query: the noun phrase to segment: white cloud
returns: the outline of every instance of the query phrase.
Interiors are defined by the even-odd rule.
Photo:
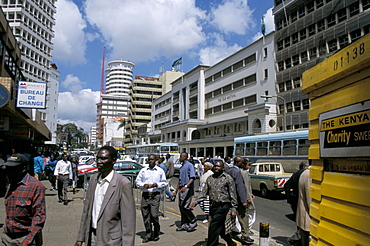
[[[224,41],[223,36],[217,33],[209,34],[209,38],[213,40],[211,41],[214,45],[203,48],[199,52],[199,58],[202,64],[209,65],[211,66],[234,53],[242,48],[239,45],[235,44],[231,46],[227,46],[229,45]]]
[[[53,39],[54,45],[54,49],[52,53],[55,60],[66,64],[73,65],[84,64],[86,61],[85,57],[86,45],[86,40],[84,30],[86,27],[86,23],[83,19],[81,14],[76,4],[69,0],[60,0],[56,1],[57,11],[55,18],[56,18],[55,33],[55,38]]]
[[[58,106],[58,118],[60,123],[63,124],[73,122],[78,126],[84,128],[87,132],[90,127],[96,124],[96,111],[97,113],[96,103],[98,103],[100,98],[100,91],[93,91],[90,89],[84,89],[76,93],[68,92],[63,92],[59,93]]]
[[[202,29],[201,23],[206,17],[204,12],[196,7],[194,0],[153,0],[149,1],[145,0],[86,0],[85,7],[86,17],[90,24],[98,29],[102,34],[112,52],[111,56],[113,60],[121,58],[137,62],[148,61],[152,61],[163,56],[169,58],[182,54],[187,51],[196,47],[206,39]]]
[[[61,83],[63,87],[75,93],[81,90],[86,83],[81,81],[80,79],[72,74],[68,74],[63,82]]]
[[[216,7],[211,7],[211,24],[213,25],[222,32],[227,34],[229,33],[233,33],[241,35],[245,35],[247,31],[255,26],[255,23],[252,16],[253,12],[248,5],[248,2],[245,0],[228,0],[221,4]]]
[[[267,10],[267,11],[264,15],[265,30],[265,34],[267,34],[275,30],[274,17],[272,12],[272,8],[271,8]],[[252,39],[253,39],[253,41],[257,40],[262,37],[262,32],[258,32]]]

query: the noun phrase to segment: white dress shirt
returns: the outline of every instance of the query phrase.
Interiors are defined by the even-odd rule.
[[[141,188],[143,192],[158,192],[162,191],[164,187],[168,185],[166,178],[166,176],[162,168],[156,166],[152,169],[148,168],[142,168],[139,173],[136,179],[136,185],[140,188]],[[157,187],[150,188],[148,189],[144,188],[145,183],[146,184],[153,184],[156,183]]]
[[[105,195],[109,185],[113,177],[113,169],[103,180],[101,177],[101,175],[99,175],[98,182],[95,191],[93,207],[92,216],[92,227],[96,229],[97,229],[97,222],[101,207]]]
[[[68,174],[69,175],[69,179],[72,179],[73,176],[72,169],[70,161],[59,160],[56,165],[54,172],[55,177],[56,176],[60,175],[64,175]]]

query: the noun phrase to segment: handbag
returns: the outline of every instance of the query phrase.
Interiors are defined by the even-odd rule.
[[[229,212],[226,218],[225,223],[225,234],[227,234],[231,233],[233,229],[236,225],[236,218],[232,218],[231,215],[231,213]]]

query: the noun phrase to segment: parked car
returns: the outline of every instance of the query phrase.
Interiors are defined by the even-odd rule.
[[[82,173],[89,172],[94,169],[97,169],[96,164],[94,167],[94,163],[95,165],[96,163],[95,159],[89,159],[89,160],[84,163],[86,164],[79,164],[77,168],[78,168],[78,174]]]
[[[85,164],[88,160],[94,159],[94,156],[90,155],[85,155],[87,156],[80,156],[78,161],[80,165],[81,164]]]
[[[134,184],[137,175],[143,167],[143,166],[133,161],[127,161],[119,160],[114,164],[113,168],[117,173],[122,175],[128,178],[134,186]],[[78,174],[79,178],[78,187],[83,187],[83,184],[86,178],[86,181],[89,180],[92,175],[98,171],[96,162],[95,164],[91,165],[94,166],[89,170],[85,169],[87,170]],[[87,189],[87,187],[84,188]]]
[[[250,168],[249,171],[251,179],[252,189],[255,190],[260,191],[262,196],[264,197],[268,196],[268,192],[284,191],[284,185],[289,178],[291,177],[292,173],[285,173],[283,167],[281,163],[253,163]]]

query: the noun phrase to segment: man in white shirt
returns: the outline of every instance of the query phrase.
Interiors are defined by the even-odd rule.
[[[58,191],[58,196],[59,202],[63,202],[64,205],[68,205],[67,188],[72,179],[72,170],[71,163],[67,160],[67,156],[66,154],[62,154],[62,160],[58,161],[56,165],[56,167],[54,171],[54,175],[56,176]]]
[[[141,242],[146,243],[150,240],[157,241],[159,240],[160,225],[159,222],[159,216],[160,194],[163,189],[168,185],[165,174],[162,168],[161,168],[155,164],[155,156],[156,155],[152,154],[148,156],[149,167],[141,169],[136,179],[136,185],[143,191],[142,196],[141,206],[141,210],[145,228],[146,228],[146,235]]]

